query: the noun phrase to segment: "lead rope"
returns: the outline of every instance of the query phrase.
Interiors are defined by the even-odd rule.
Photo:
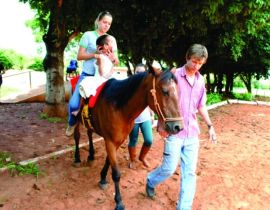
[[[182,117],[174,118],[165,118],[163,114],[159,104],[157,100],[156,94],[155,81],[155,77],[153,77],[153,87],[150,91],[154,99],[154,104],[158,113],[164,122],[173,121],[178,121],[182,120]]]
[[[166,119],[163,114],[160,108],[160,106],[158,102],[157,101],[156,93],[155,84],[155,77],[153,77],[153,87],[150,91],[154,99],[154,104],[156,108],[158,113],[164,122],[166,121]]]

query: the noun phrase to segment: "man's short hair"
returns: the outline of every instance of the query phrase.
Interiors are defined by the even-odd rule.
[[[205,46],[204,46],[200,44],[194,44],[190,46],[186,53],[186,59],[190,59],[193,56],[200,59],[204,58],[206,61],[208,57],[208,52]]]

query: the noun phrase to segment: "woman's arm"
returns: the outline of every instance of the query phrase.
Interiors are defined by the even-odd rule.
[[[78,52],[77,56],[77,60],[88,60],[94,58],[96,58],[97,54],[95,53],[88,53],[86,50],[86,48],[80,46]]]

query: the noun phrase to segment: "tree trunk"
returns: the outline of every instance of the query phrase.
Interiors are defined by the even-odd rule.
[[[231,94],[233,90],[233,73],[230,73],[226,74],[226,80],[225,93],[227,94]]]
[[[53,51],[47,49],[47,54],[44,60],[44,62],[46,66],[46,76],[47,80],[46,85],[46,89],[45,104],[44,111],[48,116],[55,117],[59,117],[64,118],[67,114],[67,109],[65,101],[64,75],[64,70],[63,72],[64,67],[63,60],[63,52],[51,52]]]
[[[241,74],[240,77],[244,83],[247,89],[248,93],[252,93],[252,89],[251,84],[252,76],[248,74],[249,75],[245,75]]]
[[[251,79],[246,86],[248,91],[248,93],[252,93],[252,90]]]
[[[223,74],[222,73],[218,73],[217,76],[217,92],[221,94],[222,93],[223,85],[222,80],[223,82]]]
[[[207,92],[210,93],[212,92],[211,89],[210,74],[208,71],[206,74],[206,82],[207,80],[206,86]]]
[[[67,109],[65,101],[64,73],[64,65],[63,61],[64,55],[64,50],[69,40],[66,30],[65,17],[62,10],[62,5],[62,1],[55,5],[55,6],[51,13],[51,16],[49,24],[48,32],[43,36],[43,40],[46,46],[46,51],[47,53],[44,59],[44,68],[46,72],[47,79],[46,88],[45,104],[44,111],[46,113],[51,117],[59,117],[64,118],[67,114]]]

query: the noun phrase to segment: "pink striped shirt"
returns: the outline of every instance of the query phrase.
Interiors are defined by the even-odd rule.
[[[199,108],[206,105],[206,92],[204,78],[198,71],[195,75],[194,83],[192,87],[187,80],[186,70],[184,66],[183,67],[176,69],[175,75],[178,81],[178,91],[180,103],[179,104],[179,108],[181,112],[183,118],[184,124],[184,129],[176,135],[181,138],[184,138],[197,137],[200,133],[199,125],[198,125],[196,113],[198,108]]]

